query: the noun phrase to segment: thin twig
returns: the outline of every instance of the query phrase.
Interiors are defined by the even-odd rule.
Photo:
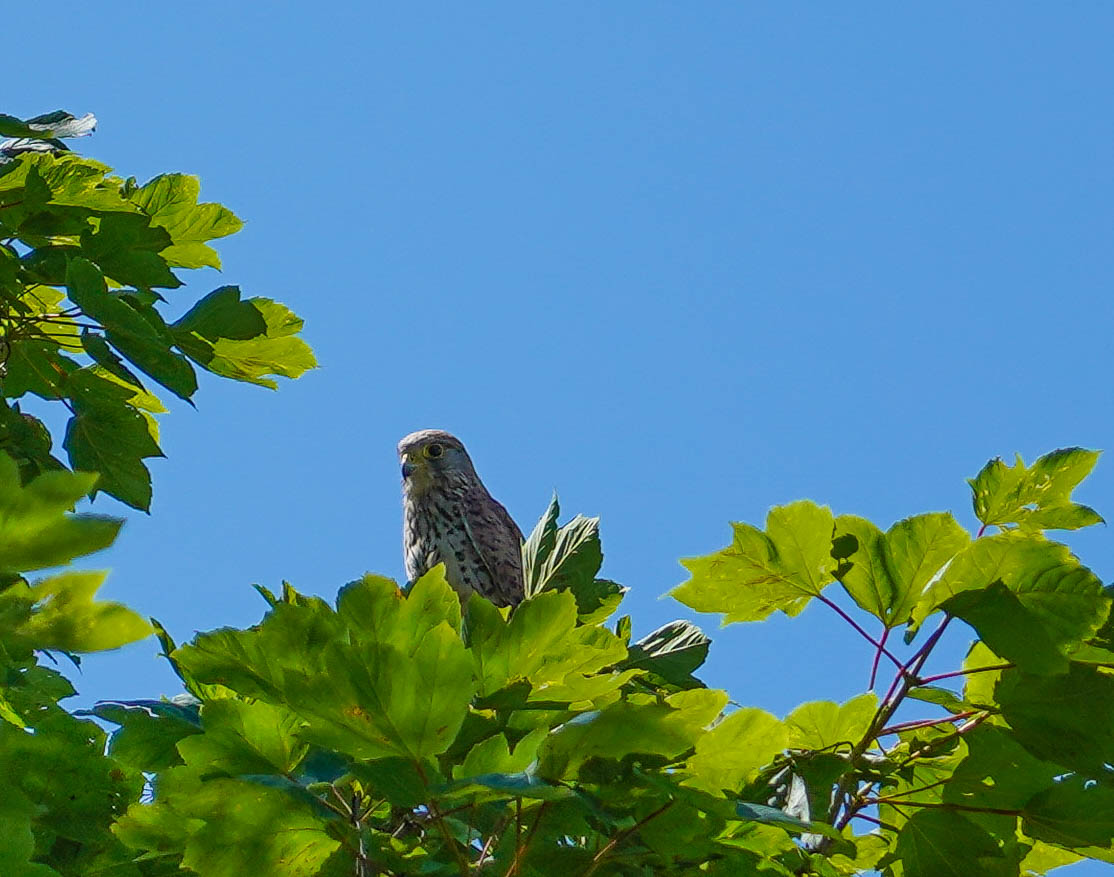
[[[859,813],[855,813],[852,818],[866,821],[874,824],[884,829],[895,832],[900,831],[897,827],[868,815]]]
[[[897,673],[864,736],[852,750],[849,760],[852,764],[864,754],[899,707],[908,691],[918,680],[916,676],[950,623],[951,616],[946,614],[943,621],[906,663],[900,665]],[[844,828],[855,813],[857,806],[862,806],[861,794],[847,804],[846,800],[855,779],[854,773],[850,772],[841,778],[825,821],[839,829]],[[839,815],[843,808],[843,816]]]
[[[632,826],[622,831],[618,834],[601,849],[596,854],[588,868],[583,872],[583,877],[590,877],[597,869],[608,854],[628,837],[638,831],[651,821],[671,807],[675,802],[670,800],[637,822]]]
[[[1011,669],[1016,666],[1011,663],[1000,664],[968,669],[964,669],[943,673],[921,678],[920,684],[925,685],[946,679],[985,672]]]
[[[512,877],[519,872],[521,861],[527,850],[538,827],[543,813],[548,805],[549,801],[543,801],[540,806],[531,826],[526,835],[524,842],[519,846],[516,840],[516,848],[514,857],[505,877]]]
[[[972,710],[937,719],[928,719],[905,722],[890,726],[879,731],[877,735],[879,737],[897,733],[904,731],[961,721],[977,714],[979,710]]]
[[[884,641],[880,642],[873,637],[863,628],[846,612],[833,601],[822,594],[818,594],[816,599],[833,609],[839,616],[854,628],[857,632],[877,649],[880,654],[886,655],[898,669],[902,667],[901,661],[884,648]]]
[[[872,663],[870,677],[868,687],[868,691],[872,691],[875,685],[879,663],[885,644],[891,631],[890,627],[884,627],[881,637],[879,639],[879,646],[875,653]]]
[[[884,796],[865,799],[865,803],[874,805],[885,804],[896,807],[905,806],[962,811],[966,812],[985,813],[1001,815],[1017,816],[1022,815],[1023,811],[1015,809],[993,808],[965,805],[946,802],[922,802],[903,800]]]

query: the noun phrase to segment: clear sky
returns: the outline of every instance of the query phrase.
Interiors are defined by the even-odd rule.
[[[162,423],[166,461],[156,461],[153,515],[131,514],[117,546],[95,562],[114,569],[104,592],[162,620],[181,641],[198,629],[254,623],[264,608],[251,582],[328,595],[367,569],[401,577],[398,437],[420,427],[445,427],[464,438],[487,485],[528,531],[556,487],[566,513],[602,515],[606,575],[632,587],[625,605],[639,635],[687,611],[661,595],[685,578],[677,558],[722,548],[732,519],[761,523],[769,506],[805,497],[888,524],[913,512],[949,509],[971,525],[968,478],[991,456],[1112,445],[1114,6],[1106,2],[874,4],[701,3],[320,3],[66,3],[9,5],[4,14],[5,111],[23,117],[60,108],[99,116],[99,132],[77,148],[143,180],[165,170],[199,174],[206,198],[226,203],[249,223],[221,247],[225,274],[190,278],[180,304],[226,282],[283,301],[303,316],[322,368],[277,392],[203,379],[196,412],[178,403]],[[817,604],[796,619],[717,630],[704,677],[740,701],[783,713],[806,699],[846,699],[864,688],[870,649]],[[85,662],[80,701],[177,692],[151,641]],[[1106,582],[1114,578],[1111,531],[1100,527],[1068,540]],[[1114,460],[1107,456],[1076,497],[1114,516]],[[94,509],[124,511],[105,498]]]

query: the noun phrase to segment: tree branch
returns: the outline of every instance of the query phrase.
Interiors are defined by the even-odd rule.
[[[863,628],[846,612],[833,601],[822,594],[818,594],[816,599],[833,609],[839,616],[849,624],[865,639],[874,646],[879,654],[883,654],[899,668],[903,667],[901,661],[884,647],[884,637],[881,642],[873,637]]]

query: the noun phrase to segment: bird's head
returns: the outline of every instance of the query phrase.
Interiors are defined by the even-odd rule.
[[[461,441],[451,434],[443,430],[427,429],[409,434],[399,442],[398,447],[404,484],[408,491],[422,493],[451,475],[475,477],[474,467]]]

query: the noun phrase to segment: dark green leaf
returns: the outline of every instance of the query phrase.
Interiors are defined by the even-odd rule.
[[[142,459],[163,455],[152,433],[152,422],[130,401],[134,394],[126,388],[111,382],[89,369],[81,369],[71,375],[67,382],[67,390],[74,403],[74,415],[68,424],[63,445],[69,454],[71,465],[76,469],[101,473],[95,489],[103,490],[135,508],[145,511],[149,509],[151,496],[150,475]]]
[[[264,333],[245,339],[219,336],[212,340],[206,339],[200,332],[179,323],[170,328],[178,347],[197,364],[218,375],[275,389],[277,385],[268,375],[296,378],[317,365],[312,352],[306,343],[294,335],[302,328],[302,320],[281,304],[265,298],[255,297],[240,303],[249,305],[261,317],[266,327]],[[231,308],[225,303],[218,308],[219,314],[214,314],[208,307],[194,317],[206,331],[215,331],[224,324],[230,332],[244,333],[248,321],[256,318],[240,308]],[[231,298],[232,290],[238,298],[239,290],[234,287],[225,287],[212,294],[222,293],[216,304]],[[228,326],[226,314],[233,310],[235,318]]]
[[[166,259],[159,254],[174,243],[165,228],[152,224],[148,216],[140,214],[108,213],[101,217],[97,231],[87,231],[81,234],[81,247],[88,258],[97,263],[105,275],[122,285],[128,285],[144,288],[176,288],[182,285],[181,281],[170,271]]]
[[[67,275],[68,296],[86,313],[104,325],[107,341],[138,368],[183,399],[188,400],[197,389],[196,376],[185,357],[171,350],[169,332],[152,309],[140,312],[126,298],[108,293],[102,273],[88,260],[74,259],[70,263]]]
[[[958,765],[943,791],[942,801],[969,807],[977,807],[1011,810],[1021,808],[1037,793],[1051,786],[1055,777],[1064,771],[1060,766],[1035,758],[1020,745],[1006,729],[984,724],[964,735],[967,746],[967,755]]]
[[[1068,666],[1068,658],[1059,651],[1038,616],[1029,611],[1019,598],[999,581],[984,589],[963,591],[942,603],[941,609],[969,623],[977,632],[980,638],[997,654],[1029,673],[1051,675],[1065,672]]]
[[[1054,762],[1069,768],[1086,772],[1099,769],[1109,761],[1114,748],[1114,677],[1088,666],[1072,664],[1067,674],[1055,677],[1035,676],[1016,670],[1004,671],[994,691],[1003,716],[1009,723],[1017,740],[1038,759]]]
[[[1107,848],[1114,846],[1114,785],[1090,782],[1077,775],[1064,779],[1038,793],[1024,807],[1023,830],[1028,836],[1072,848],[1095,846]]]
[[[104,701],[97,703],[89,713],[122,726],[110,736],[109,754],[136,769],[148,771],[162,770],[182,762],[176,747],[177,743],[187,736],[202,733],[197,705],[147,700],[143,701]]]
[[[523,545],[523,559],[527,598],[548,590],[571,590],[576,596],[581,615],[589,615],[598,610],[609,596],[621,593],[619,586],[605,580],[595,580],[603,559],[599,535],[599,519],[577,516],[563,526],[558,526],[559,504],[555,493],[547,510]]]
[[[394,806],[413,808],[428,801],[430,794],[428,786],[431,777],[437,779],[435,767],[427,761],[420,766],[411,759],[398,757],[385,758],[359,761],[352,765],[352,773],[372,794],[386,798]]]
[[[902,863],[904,877],[963,877],[983,873],[982,857],[992,858],[1000,855],[998,846],[986,831],[960,814],[946,810],[931,809],[915,812],[902,828],[897,840],[896,854]]]
[[[216,341],[220,339],[246,340],[266,335],[268,328],[264,315],[251,299],[241,300],[239,287],[227,286],[218,288],[201,299],[184,315],[172,325],[174,329],[184,332],[192,332],[209,341]]]
[[[697,627],[688,621],[678,620],[669,623],[649,634],[628,648],[628,658],[617,666],[622,669],[632,668],[648,670],[670,683],[684,688],[699,687],[704,685],[690,675],[706,660],[711,640]]]

